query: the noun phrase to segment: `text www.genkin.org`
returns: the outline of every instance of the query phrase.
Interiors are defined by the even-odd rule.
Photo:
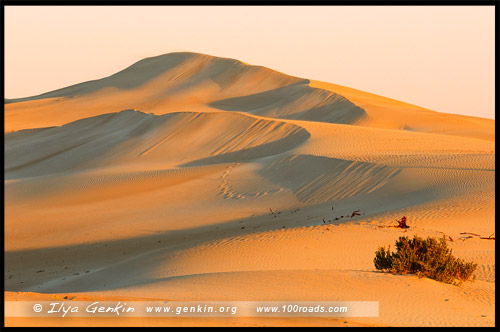
[[[146,313],[175,313],[176,315],[180,315],[190,313],[196,314],[215,313],[224,313],[232,315],[237,315],[238,306],[212,306],[205,304],[203,305],[199,304],[197,305],[175,306],[174,307],[168,306],[150,306],[146,307]]]
[[[127,302],[109,301],[5,301],[5,317],[12,317],[379,317],[379,301],[374,301],[197,301],[133,301]]]

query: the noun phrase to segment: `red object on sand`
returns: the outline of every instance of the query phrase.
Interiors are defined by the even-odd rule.
[[[410,227],[406,225],[406,218],[404,215],[401,220],[402,221],[398,221],[398,223],[399,223],[397,227],[400,228],[408,228]]]

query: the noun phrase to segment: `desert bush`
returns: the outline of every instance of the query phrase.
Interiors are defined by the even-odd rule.
[[[390,248],[380,247],[375,254],[374,263],[377,270],[382,270],[388,272],[403,274],[415,274],[421,277],[427,277],[439,281],[452,284],[458,284],[471,278],[478,264],[470,262],[466,262],[452,255],[452,250],[448,248],[445,237],[438,239],[429,237],[425,240],[415,235],[413,239],[406,237],[401,237],[396,242],[396,253],[391,253]]]

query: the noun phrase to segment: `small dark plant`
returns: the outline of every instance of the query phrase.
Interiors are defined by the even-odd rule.
[[[403,274],[415,274],[421,277],[427,277],[439,281],[452,284],[459,284],[464,281],[469,280],[472,276],[477,264],[464,261],[452,255],[452,250],[448,248],[445,237],[438,239],[429,237],[425,240],[415,235],[413,239],[406,237],[400,237],[396,244],[396,253],[390,253],[390,248],[380,247],[375,254],[374,263],[377,270],[382,270],[388,272]]]

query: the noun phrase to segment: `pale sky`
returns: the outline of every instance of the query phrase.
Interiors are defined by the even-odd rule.
[[[83,6],[5,6],[5,98],[14,98],[30,96],[113,74],[144,58],[177,51],[188,51],[238,59],[250,64],[268,67],[290,75],[348,86],[442,112],[476,116],[494,119],[494,19],[494,6],[276,6],[210,6],[163,7],[149,6]]]

